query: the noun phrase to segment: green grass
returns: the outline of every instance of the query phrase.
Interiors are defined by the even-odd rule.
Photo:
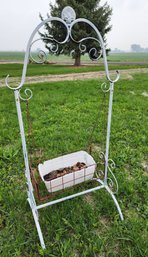
[[[120,61],[127,62],[148,62],[148,53],[110,53],[108,57],[108,60],[113,61],[122,62]],[[1,50],[0,55],[0,60],[5,61],[23,61],[25,53],[26,52],[21,52],[17,51],[3,52]],[[48,55],[48,60],[51,62],[73,62],[73,59],[72,61],[71,57],[63,55],[58,56],[52,55]],[[91,62],[87,55],[83,55],[85,56],[82,56],[82,62]]]
[[[109,57],[108,55],[108,59],[109,61],[122,62],[148,62],[148,53],[110,53]]]
[[[40,256],[61,257],[99,257],[103,256],[130,257],[148,257],[147,236],[147,207],[146,203],[147,195],[146,183],[147,174],[141,163],[146,162],[147,146],[147,130],[146,126],[147,112],[147,98],[141,95],[147,88],[148,74],[134,75],[134,80],[128,81],[122,80],[117,83],[115,87],[112,129],[110,151],[110,157],[114,159],[116,164],[115,174],[119,183],[119,192],[117,196],[123,212],[125,220],[121,222],[115,207],[109,195],[103,191],[94,192],[87,197],[81,197],[52,206],[41,210],[40,220],[47,248],[46,252],[42,250],[39,244],[37,233],[29,206],[26,200],[26,189],[23,169],[24,169],[19,131],[13,92],[5,88],[0,88],[0,108],[1,112],[0,127],[1,134],[0,139],[0,205],[0,257],[36,257]],[[33,97],[30,101],[30,111],[33,124],[34,146],[32,137],[30,138],[32,146],[31,151],[39,154],[39,149],[42,149],[42,156],[38,157],[42,161],[66,152],[75,151],[79,149],[85,149],[92,128],[98,117],[98,125],[95,130],[92,142],[104,150],[104,111],[98,114],[102,101],[104,106],[103,110],[107,109],[107,95],[104,99],[100,89],[101,81],[95,80],[84,81],[47,83],[29,86],[33,92]],[[22,103],[24,122],[26,120],[25,111],[25,103]],[[37,164],[37,158],[34,153],[33,165]],[[76,190],[71,188],[71,192]],[[26,121],[25,128],[27,130]]]
[[[28,65],[27,76],[36,76],[52,74],[63,74],[76,73],[87,72],[100,71],[104,70],[104,67],[102,63],[102,65],[86,66],[75,67],[72,65],[50,65],[46,64],[42,65],[32,64],[30,64]],[[18,77],[22,75],[22,71],[23,65],[21,64],[0,64],[0,77],[4,78],[5,77],[9,74],[12,77]],[[124,69],[141,68],[147,68],[148,66],[148,65],[135,65],[137,64],[131,65],[122,65],[118,64],[120,65],[109,65],[110,70],[115,70],[119,69],[120,70]]]
[[[14,51],[1,51],[0,54],[0,61],[23,61],[25,53],[24,52]]]

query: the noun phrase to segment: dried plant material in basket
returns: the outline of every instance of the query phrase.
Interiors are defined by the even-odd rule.
[[[59,191],[59,190],[84,182],[84,181],[92,179],[93,177],[96,166],[96,164],[94,160],[91,155],[84,151],[81,151],[77,152],[66,155],[46,161],[42,164],[39,164],[38,167],[40,175],[46,186],[48,191],[51,192]]]
[[[53,171],[48,173],[49,174],[44,175],[44,179],[45,181],[49,181],[65,175],[70,173],[75,172],[82,169],[87,168],[86,164],[82,162],[77,162],[75,165],[63,168],[56,170]]]

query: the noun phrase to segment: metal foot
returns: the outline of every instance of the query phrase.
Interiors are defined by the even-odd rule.
[[[112,198],[117,208],[119,214],[122,221],[124,220],[123,215],[121,211],[121,209],[115,196],[108,186],[109,185],[105,185],[106,190],[108,191]]]
[[[40,225],[38,217],[38,211],[34,208],[33,208],[31,204],[30,199],[28,199],[28,201],[30,205],[33,215],[34,219],[38,234],[41,246],[43,249],[47,249],[46,248],[44,241],[43,236]]]

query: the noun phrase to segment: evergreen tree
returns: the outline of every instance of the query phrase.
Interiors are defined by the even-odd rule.
[[[101,0],[90,0],[92,1],[86,0],[56,0],[56,4],[54,6],[51,2],[49,5],[51,10],[50,15],[47,13],[47,17],[53,16],[54,17],[61,17],[61,13],[64,7],[71,6],[75,11],[78,18],[85,18],[91,21],[98,29],[102,36],[106,45],[106,40],[105,35],[111,30],[111,26],[109,24],[112,13],[112,10],[108,4],[101,5]],[[42,38],[45,43],[46,48],[50,51],[49,45],[51,41],[47,39],[52,35],[55,39],[59,41],[63,41],[66,35],[66,29],[64,29],[63,25],[58,22],[53,22],[50,24],[45,24],[45,32],[40,34]],[[92,28],[88,25],[84,23],[79,23],[74,26],[72,33],[73,37],[77,41],[85,37],[96,37],[96,35]],[[61,47],[61,45],[56,53],[56,54],[60,54],[63,48],[63,53],[68,55],[75,49],[74,55],[73,56],[75,60],[75,65],[78,66],[80,65],[80,60],[82,53],[79,48],[78,44],[71,41]],[[97,49],[98,52],[100,49],[98,43],[91,40],[89,40],[86,42],[86,52],[89,52],[92,47]],[[96,57],[96,52],[91,51],[92,57]],[[40,15],[41,21],[44,18]],[[106,49],[108,51],[110,50]]]

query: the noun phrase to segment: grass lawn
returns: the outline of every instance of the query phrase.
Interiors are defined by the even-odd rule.
[[[25,53],[20,51],[21,52],[17,51],[1,51],[0,54],[0,60],[3,61],[23,61]]]
[[[76,73],[87,72],[100,71],[104,70],[104,66],[100,64],[95,66],[85,66],[75,67],[72,65],[53,65],[43,64],[45,65],[30,64],[29,66],[28,64],[27,76],[38,76],[52,74],[61,74]],[[21,64],[0,64],[0,78],[4,78],[5,77],[9,74],[12,77],[18,77],[22,75],[22,71],[23,65]],[[140,68],[148,68],[148,65],[140,65],[136,64],[130,65],[111,65],[110,63],[109,68],[111,70],[116,70]]]
[[[122,62],[120,61],[127,62],[148,62],[148,53],[110,53],[108,57],[108,58],[109,61]],[[0,51],[0,61],[23,61],[25,53],[26,52],[14,52],[16,51],[4,52]],[[73,62],[72,58],[69,56],[62,55],[58,56],[54,55],[48,55],[48,60],[51,62]],[[91,61],[86,53],[83,57],[82,55],[82,62],[90,62],[91,64]]]
[[[121,222],[115,207],[109,195],[103,190],[40,210],[40,220],[47,248],[44,252],[40,246],[34,221],[27,200],[21,144],[13,93],[8,88],[0,88],[0,108],[1,112],[0,123],[0,167],[0,257],[37,257],[41,256],[60,257],[107,257],[111,256],[122,257],[148,257],[147,232],[147,219],[148,211],[146,201],[148,196],[146,183],[148,176],[146,169],[147,144],[146,140],[147,136],[146,122],[147,116],[147,98],[143,94],[147,89],[148,74],[141,75],[134,75],[134,79],[128,81],[122,80],[117,83],[115,87],[110,154],[116,164],[115,174],[119,183],[119,191],[117,197],[126,220]],[[100,87],[101,81],[95,80],[87,80],[85,81],[46,83],[28,86],[33,90],[33,97],[30,101],[30,108],[35,145],[31,136],[31,151],[33,159],[33,165],[37,164],[37,159],[45,160],[63,153],[85,148],[94,123],[98,121],[92,140],[94,144],[104,151],[104,127],[106,120],[104,115],[107,107],[108,94],[104,100]],[[22,103],[23,115],[26,122],[25,109],[25,103]],[[103,111],[99,114],[101,102],[104,107]],[[42,150],[42,156],[39,156],[39,150]],[[70,193],[76,190],[71,188]],[[80,188],[85,187],[81,184]]]
[[[132,53],[110,53],[109,57],[108,55],[108,59],[109,61],[122,62],[139,62],[137,61],[142,62],[148,62],[148,53],[134,53],[130,52]]]

